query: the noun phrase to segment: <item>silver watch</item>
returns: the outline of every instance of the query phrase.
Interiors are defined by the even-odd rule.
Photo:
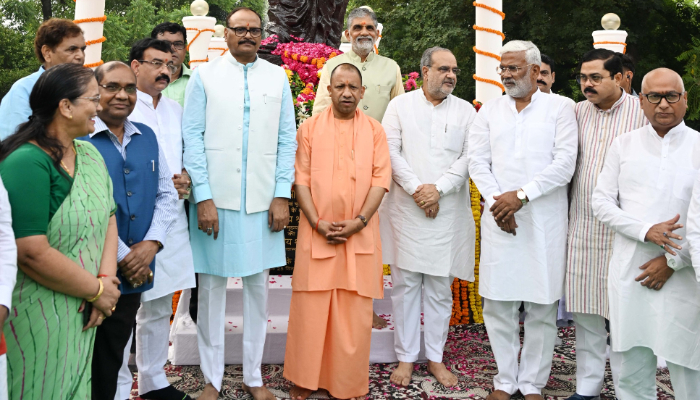
[[[527,196],[523,189],[521,188],[516,192],[517,198],[521,201],[523,206],[527,204],[528,202]]]

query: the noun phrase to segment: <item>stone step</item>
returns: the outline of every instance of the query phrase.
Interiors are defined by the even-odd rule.
[[[188,315],[183,315],[172,327],[170,354],[169,358],[173,365],[200,365],[200,359],[198,349],[196,326]],[[270,316],[268,324],[264,353],[262,363],[267,364],[283,364],[285,352],[288,320],[288,316]],[[387,313],[378,313],[388,321],[388,327],[380,330],[372,329],[372,335],[370,359],[370,363],[390,363],[398,361],[394,349],[394,336],[393,317]],[[224,360],[225,364],[242,364],[243,317],[239,316],[227,316],[225,324],[225,353]],[[425,351],[422,338],[423,334],[421,325],[421,351],[419,355],[419,360],[425,360]]]

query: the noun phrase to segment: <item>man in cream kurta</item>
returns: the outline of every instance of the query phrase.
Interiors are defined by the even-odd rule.
[[[429,371],[447,388],[457,383],[457,379],[442,363],[443,350],[447,337],[452,309],[452,297],[451,284],[454,277],[474,281],[474,265],[475,227],[470,205],[468,178],[467,141],[469,128],[476,116],[474,108],[467,102],[451,95],[456,83],[458,70],[455,56],[447,49],[434,47],[426,50],[421,60],[421,69],[424,81],[422,88],[391,101],[382,123],[387,133],[392,163],[393,186],[380,208],[384,264],[391,264],[393,314],[395,330],[395,351],[400,362],[391,377],[393,383],[405,386],[409,383],[420,350],[421,322],[421,297],[424,304],[424,339]]]
[[[351,64],[342,64],[333,70],[330,87],[333,104],[321,114],[307,119],[298,131],[299,149],[296,156],[296,194],[304,219],[300,224],[291,300],[284,369],[284,377],[296,384],[290,392],[292,400],[304,400],[319,388],[327,389],[332,396],[341,399],[362,399],[369,392],[369,360],[372,331],[371,324],[372,298],[383,298],[382,253],[378,217],[374,215],[391,182],[391,164],[385,133],[380,123],[357,110],[357,105],[364,91],[360,71]]]
[[[681,77],[671,69],[659,68],[648,73],[642,82],[641,105],[650,124],[616,138],[609,152],[592,197],[593,211],[598,219],[616,232],[610,265],[608,281],[612,350],[620,354],[619,391],[616,396],[622,400],[649,400],[657,398],[655,387],[657,356],[665,359],[668,366],[676,400],[700,399],[700,286],[691,262],[690,248],[697,246],[694,234],[685,239],[685,222],[692,196],[693,184],[700,168],[700,133],[686,126],[683,121],[687,106],[687,97]]]
[[[404,93],[402,78],[400,68],[396,62],[386,57],[381,56],[372,51],[378,38],[377,21],[375,14],[367,8],[361,7],[351,11],[347,18],[347,29],[344,34],[350,38],[353,50],[328,60],[322,69],[317,93],[312,112],[316,115],[324,111],[331,103],[331,98],[327,87],[330,83],[330,75],[334,68],[343,63],[350,63],[356,66],[361,71],[365,93],[357,108],[369,116],[381,122],[390,100]]]
[[[192,179],[194,202],[190,203],[190,230],[195,269],[199,274],[199,295],[197,328],[202,370],[207,383],[200,400],[216,400],[221,389],[224,369],[224,328],[226,289],[228,277],[243,277],[243,373],[244,389],[250,392],[256,400],[274,400],[274,396],[262,385],[261,364],[267,328],[268,269],[286,264],[283,230],[289,219],[288,201],[294,176],[294,155],[296,150],[294,110],[287,76],[281,68],[257,57],[256,53],[261,41],[261,18],[252,9],[240,8],[229,16],[225,34],[230,51],[213,61],[199,66],[192,75],[188,84],[183,118],[184,164]]]
[[[573,108],[559,97],[541,93],[536,85],[540,61],[540,51],[531,42],[511,41],[502,48],[501,79],[505,86],[507,95],[484,103],[470,130],[468,155],[470,175],[487,202],[482,225],[482,250],[480,264],[480,293],[484,298],[484,319],[499,371],[494,380],[495,390],[487,400],[509,399],[518,389],[529,400],[542,399],[541,392],[549,376],[556,336],[556,303],[563,295],[567,220],[567,186],[574,172],[577,147],[577,128]],[[522,301],[526,306],[525,337],[520,364],[518,366],[519,340],[519,307]]]
[[[182,112],[182,108],[176,101],[166,97],[162,92],[162,82],[158,82],[146,74],[140,73],[137,77],[137,100],[135,109],[130,116],[130,120],[148,125],[155,133],[160,146],[164,152],[173,181],[180,194],[177,206],[176,217],[167,237],[165,247],[156,259],[157,278],[154,282],[154,288],[141,295],[142,303],[136,316],[136,362],[138,370],[139,394],[143,399],[153,399],[168,398],[166,393],[181,393],[170,384],[162,367],[167,363],[169,343],[170,319],[172,312],[172,298],[175,291],[192,288],[196,285],[193,260],[183,195],[187,194],[190,179],[183,169]],[[126,382],[132,385],[133,378]]]

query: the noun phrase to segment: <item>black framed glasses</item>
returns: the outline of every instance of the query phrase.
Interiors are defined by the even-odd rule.
[[[588,76],[584,74],[578,74],[577,76],[576,74],[576,79],[577,83],[581,84],[585,84],[586,82],[590,81],[595,85],[597,85],[601,83],[604,78],[610,78],[614,79],[615,78],[611,75],[605,76],[605,77],[599,74],[592,74]]]
[[[132,85],[122,86],[114,84],[108,84],[104,85],[100,84],[99,86],[105,89],[107,92],[112,93],[118,93],[122,90],[124,90],[127,94],[131,95],[136,93],[137,89],[136,85]]]
[[[174,41],[172,42],[167,40],[163,40],[167,43],[173,48],[177,50],[181,50],[185,49],[186,45],[184,41]]]
[[[262,29],[260,28],[255,28],[235,27],[231,27],[227,26],[228,29],[233,31],[237,37],[242,37],[246,36],[248,32],[250,33],[251,37],[255,38],[260,37],[262,33]]]
[[[172,64],[166,64],[162,61],[158,60],[137,60],[138,62],[143,63],[149,63],[153,65],[156,69],[160,69],[161,68],[165,65],[167,67],[171,74],[173,74],[177,71],[177,67]]]
[[[459,68],[454,68],[450,69],[449,67],[445,66],[441,66],[443,67],[438,67],[437,69],[441,74],[445,74],[449,72],[451,70],[454,75],[458,75],[461,73],[461,69]]]
[[[536,64],[528,64],[523,67],[512,65],[506,66],[500,65],[496,68],[496,72],[500,75],[501,75],[507,71],[508,72],[512,75],[518,74],[519,70],[527,68]]]
[[[666,99],[667,103],[671,104],[676,103],[682,98],[683,93],[673,92],[669,92],[665,94],[653,93],[640,93],[640,95],[645,97],[650,103],[654,104],[658,104],[663,100],[661,99]]]

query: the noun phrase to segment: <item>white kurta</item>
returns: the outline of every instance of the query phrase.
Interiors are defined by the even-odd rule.
[[[687,217],[687,229],[686,238],[689,244],[690,248],[692,264],[695,270],[696,280],[700,283],[700,173],[698,173],[695,179],[692,195]]]
[[[480,295],[491,300],[510,301],[525,301],[550,305],[562,297],[565,271],[565,254],[568,217],[567,186],[574,172],[578,145],[577,125],[573,108],[560,97],[542,93],[538,90],[532,97],[532,102],[518,114],[513,97],[505,96],[487,102],[480,110],[470,130],[468,156],[470,174],[486,201],[482,224],[482,242],[480,268]],[[514,215],[518,226],[516,236],[501,231],[488,210],[495,202],[492,196],[523,188],[530,201]]]
[[[662,138],[649,125],[616,138],[609,152],[592,197],[593,212],[597,218],[616,232],[609,272],[608,288],[609,294],[612,350],[622,352],[638,346],[650,348],[654,353],[670,362],[700,371],[700,284],[696,281],[684,228],[674,231],[685,239],[680,243],[683,248],[675,258],[678,268],[660,291],[648,289],[634,279],[643,272],[638,268],[650,260],[666,253],[659,245],[643,240],[653,224],[666,221],[680,213],[679,224],[685,224],[694,181],[700,164],[700,134],[681,123]]]
[[[387,135],[391,158],[393,179],[390,190],[379,209],[383,256],[383,263],[398,266],[405,270],[443,277],[451,276],[470,281],[474,281],[475,226],[471,209],[468,179],[467,142],[469,129],[477,114],[468,102],[451,95],[436,107],[426,99],[421,89],[395,98],[389,104],[382,122]],[[439,200],[440,209],[435,219],[427,218],[424,210],[417,206],[412,196],[420,184],[436,184],[444,194]]]
[[[156,263],[157,273],[153,288],[142,294],[142,301],[147,301],[159,298],[179,290],[196,287],[192,254],[190,245],[187,219],[183,200],[179,200],[177,204],[177,215],[175,220],[167,234],[166,242],[163,249],[156,257]],[[182,119],[182,107],[174,100],[161,96],[157,108],[153,108],[153,100],[151,96],[138,90],[136,107],[129,117],[130,121],[144,123],[155,132],[159,144],[162,148],[170,170],[172,174],[180,174],[183,167],[182,159],[183,147],[181,123]]]

